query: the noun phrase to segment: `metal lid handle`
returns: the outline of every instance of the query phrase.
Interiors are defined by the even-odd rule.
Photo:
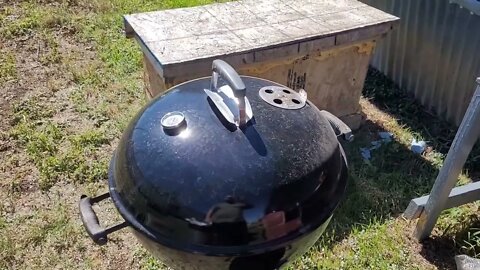
[[[239,126],[241,127],[245,125],[247,121],[245,96],[246,98],[246,87],[244,83],[236,71],[229,64],[222,60],[214,60],[212,64],[212,76],[210,88],[211,91],[216,91],[217,88],[218,76],[222,77],[232,89],[235,97],[238,99],[239,117]]]

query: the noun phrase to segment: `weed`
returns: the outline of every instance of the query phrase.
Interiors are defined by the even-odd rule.
[[[63,87],[64,85],[61,81],[56,79],[57,78],[49,78],[47,82],[48,89],[53,93],[60,91]]]
[[[460,250],[461,250],[467,254],[469,254],[474,257],[478,258],[480,254],[480,229],[478,228],[471,228],[467,231],[467,235],[465,239],[461,242],[460,243]]]
[[[76,15],[71,12],[64,4],[56,5],[48,4],[44,5],[40,5],[32,1],[27,1],[22,3],[14,9],[7,9],[9,15],[15,14],[16,16],[7,16],[3,15],[3,19],[4,23],[0,24],[0,36],[11,39],[12,38],[29,34],[39,29],[65,29],[70,33],[74,33],[78,27]]]
[[[95,62],[85,67],[80,67],[73,64],[68,66],[68,68],[71,73],[73,77],[73,82],[80,85],[84,86],[97,87],[103,87],[106,85],[107,81],[104,74],[104,67],[99,63]]]
[[[20,122],[27,123],[34,123],[41,120],[47,119],[53,116],[54,112],[53,108],[48,108],[47,106],[43,105],[39,98],[35,97],[28,99],[13,105],[14,118],[13,116],[12,124],[14,125]]]
[[[46,45],[44,49],[48,52],[40,57],[40,62],[45,65],[61,63],[62,57],[59,51],[59,45],[57,41],[53,35],[48,31],[43,31],[42,34],[42,38]]]
[[[95,151],[95,145],[99,145],[97,140],[92,146],[88,144],[83,147],[81,146],[82,142],[71,139],[77,143],[66,149],[66,153],[57,153],[56,155],[50,156],[44,159],[39,163],[36,164],[41,174],[40,187],[45,190],[49,188],[58,181],[62,179],[69,179],[74,182],[81,183],[97,181],[107,178],[108,158],[96,158],[92,152]],[[94,159],[92,160],[92,155]]]
[[[143,270],[172,270],[172,269],[166,266],[150,254],[144,249],[139,249],[135,251],[134,256],[135,257],[139,259],[140,263],[140,269]]]
[[[16,79],[17,77],[16,63],[15,54],[11,52],[8,52],[0,51],[0,85],[7,81]]]
[[[437,223],[437,227],[441,232],[441,237],[454,243],[459,252],[475,257],[480,258],[480,231],[479,233],[480,220],[478,216],[478,209],[479,203],[475,202],[458,207],[445,210],[439,218]]]
[[[83,149],[89,147],[98,147],[109,142],[109,139],[105,137],[105,132],[104,132],[97,130],[89,130],[76,136],[72,136],[69,138],[73,146],[77,149]]]
[[[7,235],[3,233],[1,234],[0,235],[0,269],[8,269],[9,265],[13,260],[14,262],[16,251],[16,247],[14,241]]]
[[[16,9],[9,11],[12,13],[20,13],[17,19],[7,19],[11,16],[6,17],[0,28],[0,36],[7,38],[12,38],[16,36],[24,35],[31,32],[31,30],[38,26],[41,15],[36,7],[26,2],[20,10]]]
[[[91,160],[90,157],[95,156],[94,152],[99,147],[109,142],[109,139],[105,137],[104,132],[93,130],[88,130],[83,133],[76,135],[69,135],[65,134],[65,129],[51,122],[48,122],[38,125],[34,122],[39,117],[45,115],[45,111],[38,107],[24,106],[27,104],[38,104],[26,101],[15,108],[17,123],[10,132],[10,136],[25,146],[27,154],[36,166],[40,173],[39,185],[41,189],[46,190],[60,180],[65,179],[70,179],[76,182],[89,182],[107,178],[107,159]],[[65,142],[69,142],[63,151],[59,151],[59,146]]]
[[[26,146],[27,153],[34,158],[35,163],[39,161],[44,158],[43,157],[52,155],[56,153],[59,145],[63,137],[62,133],[58,126],[52,123],[48,123],[35,132],[31,133]]]
[[[60,8],[49,7],[41,11],[43,15],[40,21],[39,25],[41,28],[52,29],[66,27],[71,27],[72,24],[73,26],[73,16],[68,10],[68,9],[60,7]]]
[[[37,245],[46,241],[50,241],[54,242],[56,248],[60,251],[64,248],[66,248],[75,242],[76,229],[71,221],[67,211],[64,206],[58,205],[48,212],[42,212],[37,218],[38,223],[35,227],[25,239],[25,244]]]
[[[11,16],[14,12],[14,9],[12,7],[8,6],[5,5],[5,6],[0,7],[0,28],[3,27],[7,19],[7,17]]]

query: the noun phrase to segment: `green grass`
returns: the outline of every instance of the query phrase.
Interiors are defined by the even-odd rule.
[[[64,194],[63,186],[74,187],[77,193],[97,194],[104,191],[110,156],[129,120],[145,102],[142,78],[142,54],[133,40],[126,39],[122,31],[122,14],[205,4],[213,1],[192,1],[101,0],[85,1],[73,0],[41,1],[29,0],[16,5],[8,4],[0,8],[0,42],[5,44],[0,55],[0,84],[12,88],[18,79],[19,55],[9,41],[23,41],[30,55],[35,55],[39,44],[41,49],[36,60],[48,79],[46,82],[36,82],[37,78],[30,78],[32,90],[43,84],[47,84],[46,90],[34,91],[12,107],[11,128],[1,139],[10,141],[15,151],[0,167],[0,172],[15,171],[16,175],[2,182],[1,198],[9,198],[10,204],[0,204],[0,268],[43,269],[53,266],[60,268],[116,268],[108,264],[119,258],[114,254],[133,258],[132,268],[149,269],[168,269],[137,245],[116,239],[106,246],[89,253],[94,247],[88,239],[79,223],[76,207],[77,199]],[[441,165],[455,132],[452,126],[431,116],[386,78],[372,69],[368,75],[364,93],[367,100],[363,102],[369,121],[357,134],[355,142],[345,145],[350,165],[350,177],[346,195],[324,236],[306,255],[296,261],[290,269],[426,269],[435,267],[431,263],[421,260],[407,237],[412,226],[399,218],[410,199],[428,193]],[[479,253],[475,204],[445,211],[438,223],[439,236],[451,243],[455,252],[466,252],[474,257]],[[364,162],[358,150],[377,138],[376,132],[384,130],[394,133],[394,141],[374,151],[372,160]],[[422,156],[413,154],[408,148],[412,138],[429,140],[434,151]],[[41,206],[16,213],[10,205],[23,205],[26,197],[33,200],[46,194],[61,201],[34,201]],[[477,146],[467,165],[467,170],[474,171],[480,153]],[[469,173],[461,175],[461,184],[470,181]],[[29,166],[35,168],[31,170],[18,169]],[[448,265],[453,258],[443,258]],[[121,240],[128,233],[118,234]]]
[[[135,251],[134,256],[138,258],[140,262],[140,269],[143,270],[154,270],[161,269],[172,270],[169,268],[154,257],[144,249],[139,249]]]
[[[77,134],[68,134],[66,128],[49,120],[56,112],[50,108],[41,105],[38,99],[33,98],[19,104],[14,107],[14,114],[13,121],[15,125],[10,131],[10,137],[15,140],[24,147],[29,157],[38,169],[40,174],[39,185],[45,191],[57,182],[61,180],[69,179],[76,182],[88,182],[100,180],[106,178],[107,159],[103,157],[97,160],[91,160],[92,157],[96,158],[98,155],[94,152],[103,145],[109,143],[105,133],[98,130],[87,130]]]
[[[47,53],[43,54],[40,58],[40,62],[44,65],[48,65],[57,64],[61,63],[62,59],[62,56],[59,51],[59,44],[58,42],[52,34],[48,31],[42,31],[41,34],[47,48],[49,49]]]
[[[372,224],[357,226],[352,229],[351,235],[340,243],[335,245],[331,248],[319,247],[310,251],[310,252],[296,263],[293,269],[422,269],[422,267],[415,264],[410,255],[408,244],[402,240],[403,227],[390,220],[389,222],[372,222]]]
[[[350,177],[345,198],[337,211],[325,235],[313,250],[295,263],[292,269],[423,269],[434,266],[419,265],[418,258],[412,254],[411,241],[405,240],[411,232],[408,225],[399,218],[411,199],[429,193],[448,149],[445,143],[452,140],[456,129],[447,123],[431,116],[427,117],[423,108],[384,76],[370,69],[363,94],[370,102],[363,101],[363,108],[369,120],[357,134],[354,143],[344,143],[350,166]],[[480,233],[477,233],[480,224],[477,216],[478,202],[466,206],[446,210],[441,217],[437,226],[438,239],[433,244],[451,250],[451,253],[462,252],[472,256],[478,256]],[[377,131],[390,131],[394,137],[393,141],[372,152],[372,159],[366,162],[361,156],[358,148],[368,146],[372,140],[378,140]],[[432,152],[421,155],[414,154],[408,149],[412,138],[429,141],[429,145],[433,148]],[[467,164],[468,169],[475,171],[473,164],[479,149],[478,144]],[[442,258],[438,265],[453,267],[453,256]],[[460,177],[458,185],[467,183],[471,180],[466,170]],[[439,242],[450,243],[445,246]]]
[[[70,248],[79,248],[80,245],[78,240],[80,236],[78,227],[72,219],[70,212],[63,206],[58,204],[49,209],[44,209],[40,210],[34,215],[17,219],[16,221],[4,222],[3,233],[0,239],[0,253],[2,257],[0,261],[0,269],[11,269],[11,265],[19,259],[15,257],[20,249],[29,252],[41,252],[28,266],[28,268],[34,267],[40,268],[67,262],[61,262],[64,257],[63,252]],[[21,229],[23,222],[28,222],[30,226],[27,231]],[[45,253],[48,249],[48,253],[41,254],[43,248]],[[38,247],[42,247],[39,251]],[[15,238],[10,236],[15,235]]]
[[[24,162],[22,154],[15,154],[0,166],[0,171],[17,170],[18,166],[33,165],[38,173],[33,172],[33,183],[26,182],[29,172],[18,172],[14,178],[2,183],[5,188],[0,194],[10,197],[15,202],[28,195],[29,185],[37,185],[42,193],[53,197],[59,192],[57,188],[70,183],[90,194],[98,194],[100,188],[104,188],[108,164],[113,149],[110,143],[118,139],[129,120],[144,103],[140,50],[133,40],[126,39],[122,31],[122,14],[173,7],[189,6],[206,3],[208,1],[164,1],[155,3],[146,1],[74,1],[26,1],[16,5],[2,7],[0,11],[0,42],[17,39],[32,44],[28,49],[32,57],[38,57],[38,62],[48,73],[48,91],[36,91],[14,105],[10,122],[12,126],[5,137],[13,142],[16,149],[23,150],[28,160]],[[9,216],[7,221],[1,220],[0,255],[0,269],[44,269],[55,265],[65,269],[78,268],[105,268],[110,259],[99,259],[92,256],[85,258],[85,246],[74,241],[90,243],[78,221],[78,214],[70,206],[70,200],[76,203],[77,198],[63,198],[57,208],[32,209],[28,216],[0,208],[1,216]],[[0,83],[14,83],[17,79],[17,56],[13,48],[6,47],[0,57]],[[134,258],[139,269],[167,269],[140,248],[140,253]],[[111,250],[103,248],[96,253],[108,258],[116,257]],[[34,78],[30,78],[34,90],[37,83]],[[37,204],[50,204],[39,199],[43,196],[39,196]],[[83,258],[80,264],[73,261],[79,257]],[[65,117],[74,121],[61,121]],[[119,252],[128,251],[123,246]]]
[[[48,29],[54,30],[59,29],[72,33],[76,31],[76,23],[77,17],[75,13],[70,10],[67,1],[60,1],[55,5],[45,5],[36,1],[24,1],[19,4],[5,7],[0,11],[0,31],[0,35],[7,39],[33,34],[37,31]]]
[[[99,156],[95,153],[102,145],[110,143],[102,132],[95,130],[89,130],[77,135],[64,135],[64,130],[54,123],[50,122],[37,126],[29,122],[23,121],[15,126],[11,131],[11,137],[19,141],[25,148],[26,152],[39,171],[40,174],[39,185],[41,189],[47,190],[57,182],[61,180],[68,180],[76,182],[87,182],[98,181],[106,178],[107,172],[108,159],[104,156]],[[60,150],[61,145],[64,149]]]

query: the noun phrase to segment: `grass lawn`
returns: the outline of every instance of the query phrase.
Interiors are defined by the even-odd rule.
[[[54,0],[0,1],[0,269],[169,269],[150,256],[127,230],[113,234],[108,245],[100,247],[93,244],[84,231],[78,215],[77,204],[80,194],[96,195],[105,192],[108,162],[122,132],[129,120],[145,102],[140,50],[134,42],[125,38],[122,29],[122,15],[129,13],[206,4],[213,1],[176,0],[155,1],[139,0]],[[410,199],[429,192],[455,133],[455,128],[431,115],[379,73],[372,69],[368,75],[361,104],[368,121],[356,134],[355,143],[345,144],[350,164],[350,177],[346,196],[325,235],[308,253],[293,264],[290,269],[448,269],[454,267],[453,256],[462,252],[476,257],[480,238],[474,234],[478,225],[478,205],[474,203],[444,212],[431,239],[419,245],[411,236],[414,224],[400,217]],[[377,131],[388,131],[394,133],[394,141],[374,151],[372,159],[367,162],[360,157],[359,149],[377,138]],[[463,184],[478,178],[479,172],[480,150],[477,144],[458,183]],[[432,148],[422,156],[413,154],[408,148],[412,138],[428,140]],[[111,204],[103,204],[107,211],[99,218],[113,224],[119,218]]]

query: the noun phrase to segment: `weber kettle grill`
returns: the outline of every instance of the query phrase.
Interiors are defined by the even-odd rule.
[[[127,128],[112,158],[109,169],[109,192],[94,198],[82,196],[79,205],[82,220],[87,232],[94,242],[101,245],[107,243],[107,235],[128,226],[144,247],[172,269],[219,270],[260,270],[279,269],[306,252],[323,233],[344,193],[347,179],[347,161],[337,137],[352,140],[351,130],[332,114],[318,109],[308,100],[304,90],[296,91],[274,82],[254,77],[240,76],[225,61],[215,60],[212,66],[213,73],[211,77],[195,79],[176,86],[152,100],[136,115]],[[125,222],[109,228],[102,228],[91,206],[109,196]]]

